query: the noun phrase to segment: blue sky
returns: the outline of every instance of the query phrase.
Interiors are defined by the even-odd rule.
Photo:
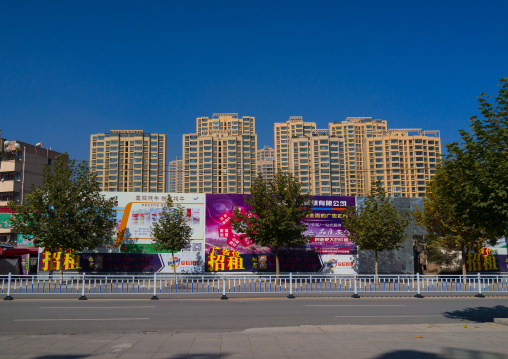
[[[508,1],[266,1],[60,1],[2,1],[0,5],[0,125],[1,137],[35,143],[43,141],[45,146],[64,152],[79,160],[89,158],[89,134],[114,129],[135,129],[168,134],[168,159],[181,154],[182,134],[195,132],[195,117],[222,113],[237,113],[256,117],[258,146],[273,145],[273,122],[285,122],[291,116],[302,116],[326,129],[328,122],[343,120],[350,115],[387,119],[389,128],[420,128],[440,131],[444,143],[458,141],[458,130],[469,127],[469,117],[478,113],[477,97],[483,92],[495,96],[500,78],[508,76]]]

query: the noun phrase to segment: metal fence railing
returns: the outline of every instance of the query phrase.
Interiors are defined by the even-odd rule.
[[[295,294],[324,293],[348,295],[359,299],[360,294],[373,293],[380,293],[387,295],[400,293],[413,294],[417,297],[423,297],[423,294],[463,293],[482,297],[484,293],[508,294],[508,274],[493,275],[489,274],[461,275],[375,275],[306,275],[289,273],[280,275],[234,274],[183,274],[175,276],[166,274],[133,275],[66,274],[62,275],[0,275],[1,292],[7,300],[19,295],[80,295],[79,299],[87,299],[87,296],[102,295],[152,295],[152,299],[158,299],[158,296],[186,294],[187,295],[216,294],[227,300],[227,295],[236,294],[283,294],[292,299]]]

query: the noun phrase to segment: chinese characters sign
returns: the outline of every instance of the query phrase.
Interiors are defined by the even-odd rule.
[[[174,262],[171,254],[148,254],[126,253],[88,253],[60,252],[52,253],[45,251],[39,252],[39,272],[60,271],[61,261],[63,257],[63,267],[64,271],[77,272],[103,272],[150,273],[173,273],[175,266],[177,273],[202,273],[204,268],[203,260],[199,254],[191,253],[176,253]]]
[[[284,251],[280,257],[281,270],[286,271],[315,272],[324,271],[332,273],[353,273],[353,257],[357,252],[357,247],[347,239],[342,226],[342,216],[348,206],[355,206],[355,197],[315,196],[312,206],[313,212],[307,217],[308,229],[306,234],[313,237],[304,247]],[[206,212],[205,243],[207,259],[206,271],[273,271],[275,267],[275,258],[268,247],[261,247],[255,244],[241,233],[235,233],[230,224],[233,210],[235,206],[249,215],[250,207],[245,201],[244,195],[238,194],[207,194],[206,201]],[[242,268],[236,268],[241,263]]]
[[[508,272],[508,243],[506,239],[502,238],[496,246],[484,248],[478,251],[471,250],[467,250],[466,257],[466,270],[469,272]]]
[[[342,223],[342,218],[347,207],[356,206],[355,197],[316,196],[312,207],[313,211],[308,218],[308,230],[306,234],[313,236],[308,246],[319,253],[326,254],[357,254],[357,247],[346,237]]]
[[[57,252],[43,251],[39,253],[40,262],[39,260],[39,271],[45,272],[46,271],[59,271],[63,265],[63,270],[77,270],[81,269],[80,262],[80,256],[73,251]]]

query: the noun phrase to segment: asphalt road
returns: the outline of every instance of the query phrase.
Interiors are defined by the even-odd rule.
[[[508,301],[506,297],[468,298],[367,298],[355,299],[343,298],[301,298],[291,299],[283,298],[231,299],[227,300],[213,299],[163,299],[159,301],[127,299],[90,299],[86,301],[78,301],[74,299],[16,299],[12,301],[0,301],[0,335],[116,333],[137,332],[238,332],[246,329],[311,325],[388,325],[411,324],[439,324],[467,322],[492,322],[494,318],[508,318]]]

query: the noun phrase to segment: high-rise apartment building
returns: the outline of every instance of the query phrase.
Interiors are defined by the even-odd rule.
[[[166,175],[166,134],[146,133],[141,130],[112,130],[108,133],[92,134],[90,138],[90,167],[92,172],[96,173],[103,191],[118,192],[167,192]]]
[[[290,159],[289,154],[289,143],[290,139],[300,137],[302,136],[307,137],[311,135],[312,131],[316,129],[316,124],[312,122],[303,122],[303,117],[299,116],[291,116],[287,122],[283,123],[274,123],[274,137],[275,171],[279,171],[285,172],[289,171],[289,163]]]
[[[364,142],[364,148],[366,183],[369,188],[375,181],[379,181],[389,196],[394,197],[424,197],[427,185],[435,173],[437,164],[441,155],[441,144],[439,131],[423,131],[419,129],[391,129],[393,130],[372,131],[373,136]]]
[[[251,182],[256,174],[256,160],[257,138],[255,131],[255,118],[248,116],[239,117],[235,112],[228,114],[213,114],[211,118],[199,116],[196,120],[197,133],[183,135],[183,153],[184,193],[250,193]]]
[[[332,135],[328,129],[317,129],[315,122],[304,122],[301,116],[293,116],[285,123],[275,123],[274,127],[275,159],[276,170],[292,173],[302,184],[302,192],[317,195],[345,195],[344,178],[344,140],[338,136]]]
[[[181,156],[177,156],[176,160],[170,161],[169,164],[169,171],[168,176],[169,180],[168,185],[168,191],[172,193],[183,193],[183,161]]]
[[[257,150],[257,174],[261,173],[264,180],[269,180],[273,179],[274,175],[274,149],[266,145],[262,149]]]
[[[349,117],[344,121],[337,121],[329,124],[329,135],[341,137],[344,141],[344,163],[341,169],[341,174],[344,178],[345,186],[345,194],[352,196],[364,196],[368,194],[371,186],[366,183],[365,172],[364,151],[364,144],[367,138],[373,135],[367,132],[376,131],[382,131],[387,129],[387,122],[379,119],[374,120],[370,117]]]
[[[316,123],[303,121],[302,117],[291,117],[286,123],[276,123],[274,127],[275,157],[276,168],[291,173],[301,181],[302,192],[317,195],[333,195],[366,196],[375,181],[379,180],[389,195],[395,197],[420,197],[424,195],[426,185],[435,172],[435,167],[441,153],[439,131],[403,130],[387,130],[387,121],[365,117],[349,117],[344,121],[329,122],[328,129],[316,129]]]

